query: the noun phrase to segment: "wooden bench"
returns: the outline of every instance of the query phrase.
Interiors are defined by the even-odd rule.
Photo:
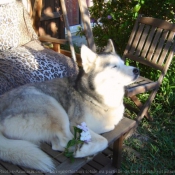
[[[73,162],[72,162],[60,152],[57,152],[52,150],[50,145],[46,144],[41,145],[42,150],[47,153],[50,157],[52,157],[54,161],[56,166],[56,170],[51,173],[54,174],[58,174],[56,175],[63,174],[61,175],[80,174],[86,174],[90,173],[97,174],[106,174],[104,173],[112,174],[116,173],[120,166],[121,162],[121,158],[122,146],[125,134],[129,132],[130,130],[136,126],[136,121],[132,120],[128,118],[124,117],[120,122],[115,128],[115,129],[107,133],[102,134],[108,141],[110,147],[113,143],[113,150],[109,147],[102,152],[96,155],[93,159],[87,158],[78,158]],[[51,174],[49,173],[44,173],[34,170],[29,169],[24,167],[17,166],[6,162],[0,161],[0,174],[13,175],[33,175],[38,174],[36,175],[45,174]]]

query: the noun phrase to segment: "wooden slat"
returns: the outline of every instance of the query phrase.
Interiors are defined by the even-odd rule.
[[[63,153],[56,151],[52,150],[51,145],[49,145],[45,143],[46,144],[42,144],[41,147],[41,149],[51,156],[53,158],[59,161],[60,162],[62,162],[66,160],[67,159],[63,154]]]
[[[161,57],[158,62],[159,65],[165,64],[165,68],[166,67],[166,63],[164,63],[166,56],[169,51],[169,49],[173,41],[175,34],[174,32],[170,32],[169,37],[168,35],[167,41],[162,53]],[[172,46],[171,51],[172,53],[174,50]]]
[[[144,93],[148,91],[152,90],[158,87],[159,87],[160,84],[156,81],[156,82],[151,83],[143,85],[141,85],[137,87],[126,89],[126,96],[129,97],[139,94]]]
[[[110,159],[105,156],[103,155],[105,154],[100,153],[96,156],[95,156],[93,160],[104,166],[110,161],[112,161]]]
[[[1,164],[1,160],[0,163],[0,170],[6,170]]]
[[[68,41],[64,39],[59,39],[48,36],[40,36],[39,39],[40,41],[47,42],[55,43],[60,44],[66,44]]]
[[[164,67],[164,75],[166,73],[170,65],[174,55],[175,47],[175,40],[171,48],[171,50],[167,58],[167,60]]]
[[[3,175],[9,175],[10,174],[8,170],[4,168],[1,164],[1,160],[0,163],[0,174]]]
[[[130,85],[127,86],[126,89],[136,87],[140,85],[149,84],[147,83],[152,83],[153,81],[144,77],[140,76],[135,82]]]
[[[141,51],[142,53],[143,47],[145,44],[145,43],[147,36],[148,31],[149,33],[150,26],[146,26],[144,29],[143,33],[139,42],[139,44],[137,48],[137,50],[135,54],[136,55],[140,55]]]
[[[97,170],[91,166],[87,164],[84,165],[81,170],[84,172],[79,174],[91,174],[92,172],[97,172]],[[78,172],[81,172],[78,170]],[[91,172],[91,173],[90,173]]]
[[[137,88],[139,86],[145,86],[146,84],[153,83],[153,81],[149,80],[151,81],[142,80],[144,81],[138,81],[134,83],[133,84],[126,87],[126,89]]]
[[[78,175],[85,174],[85,170],[82,168],[81,168],[77,171],[75,171],[77,172],[72,174],[74,175]]]
[[[60,12],[51,12],[53,13],[46,14],[42,14],[41,17],[40,21],[43,21],[57,18],[61,17]]]
[[[126,47],[122,58],[125,60],[126,59],[125,55],[129,53],[128,52],[130,49],[134,40],[135,35],[138,27],[138,21],[140,20],[141,16],[140,14],[138,17],[139,18],[137,18],[132,31],[130,36]]]
[[[54,175],[60,175],[61,173],[61,175],[65,174],[63,175],[68,175],[72,174],[88,162],[87,161],[85,158],[78,158],[73,162],[72,162],[69,160],[68,159],[61,164],[56,167],[56,170],[51,174]],[[51,175],[48,173],[46,173],[46,175]]]
[[[136,96],[130,96],[130,97],[139,108],[141,108],[143,105],[140,101]]]
[[[22,170],[23,171],[28,175],[44,175],[44,173],[40,171],[36,170],[28,169],[30,168],[20,167]],[[20,173],[19,172],[19,174],[20,174]]]
[[[139,76],[135,82],[139,81],[137,82],[142,81],[151,81],[151,80],[145,77],[141,76]]]
[[[146,86],[147,84],[156,83],[154,81],[150,80],[143,80],[145,79],[141,80],[140,78],[140,81],[137,81],[130,85],[125,88],[128,89],[137,88],[139,86]]]
[[[158,70],[163,71],[164,70],[162,66],[159,65],[149,61],[150,60],[146,60],[142,57],[138,57],[134,55],[127,54],[126,57],[127,58],[128,58],[134,61],[138,61],[140,63],[153,68]]]
[[[20,167],[16,165],[11,164],[7,162],[0,161],[0,174],[2,175],[4,171],[4,175],[20,175],[18,174],[25,175],[43,175],[43,173],[39,171],[30,169],[28,169],[30,168]]]
[[[99,163],[94,161],[94,160],[90,161],[89,160],[88,165],[89,165],[93,167],[94,168],[99,171],[102,167],[103,169],[103,166],[99,164]]]
[[[161,36],[162,29],[159,29],[159,27],[156,31],[156,33],[153,40],[151,44],[151,47],[149,48],[149,52],[147,56],[147,60],[152,60],[152,58],[154,54],[157,44],[159,40],[160,34]]]
[[[4,167],[8,170],[7,173],[7,174],[20,175],[18,174],[24,175],[28,174],[26,173],[17,166],[9,163],[7,162],[0,161],[1,165]]]
[[[133,54],[137,47],[141,36],[143,31],[144,25],[142,24],[140,24],[136,35],[132,44],[131,49],[129,52],[131,54]]]
[[[151,45],[152,41],[156,28],[155,27],[151,27],[150,32],[149,30],[149,35],[148,36],[144,47],[141,55],[144,59],[148,53],[149,49]]]
[[[111,145],[109,145],[109,147],[105,149],[102,153],[106,155],[111,156],[113,154],[112,147],[110,150],[110,146],[112,145],[114,144],[111,144]]]
[[[169,32],[170,31],[164,31],[161,38],[159,40],[158,47],[157,45],[156,51],[153,57],[152,61],[153,63],[157,63],[158,59],[161,55],[160,55],[163,49],[164,42],[166,39]]]
[[[170,23],[164,20],[152,18],[150,17],[142,17],[139,21],[142,23],[149,25],[151,25],[155,27],[161,28],[167,30],[173,30],[171,31],[175,32],[175,24]]]
[[[77,62],[78,66],[82,67],[82,62],[80,54],[76,53]],[[71,56],[71,52],[66,50],[60,49],[60,53],[61,53],[71,58],[72,54]]]

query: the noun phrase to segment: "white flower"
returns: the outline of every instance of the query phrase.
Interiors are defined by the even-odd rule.
[[[81,129],[86,132],[87,130],[88,132],[88,128],[85,122],[83,122],[79,125],[77,125],[77,128]]]
[[[82,131],[80,134],[80,140],[86,142],[87,143],[91,141],[91,136],[88,128],[85,122],[83,122],[79,125],[77,125],[77,128],[81,129]]]
[[[87,143],[91,141],[91,136],[89,131],[82,131],[81,134],[80,140],[86,142]]]

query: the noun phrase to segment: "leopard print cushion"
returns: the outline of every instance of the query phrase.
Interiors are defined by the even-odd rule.
[[[32,40],[37,39],[37,36],[33,29],[31,24],[31,20],[28,14],[21,1],[15,1],[15,2],[4,4],[0,4],[0,50],[7,50],[11,48],[20,46],[29,42]]]
[[[10,50],[4,52],[0,52],[0,94],[2,94],[7,91],[11,89],[27,83],[35,82],[39,82],[49,80],[58,77],[62,78],[65,77],[72,77],[72,79],[76,78],[76,77],[78,73],[78,68],[76,64],[74,63],[73,59],[66,57],[65,55],[59,54],[55,52],[50,49],[45,48],[37,41],[33,41],[21,47],[19,47],[10,49]]]
[[[78,68],[74,60],[63,55],[55,52],[42,46],[42,44],[38,41],[37,36],[32,27],[31,21],[29,16],[27,12],[24,8],[22,3],[18,0],[18,1],[11,3],[0,5],[0,95],[12,89],[24,84],[28,83],[39,82],[48,80],[59,77],[61,78],[66,77],[76,78],[78,72]]]

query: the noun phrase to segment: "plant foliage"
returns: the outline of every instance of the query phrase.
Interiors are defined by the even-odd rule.
[[[149,16],[170,21],[171,22],[175,22],[175,0],[166,0],[162,1],[158,0],[151,1],[153,0],[110,0],[106,1],[102,0],[93,0],[94,5],[93,6],[89,8],[91,18],[93,23],[94,23],[93,32],[96,45],[100,48],[101,48],[106,45],[108,39],[110,38],[112,39],[117,50],[119,54],[122,54],[125,48],[127,42],[135,21],[139,13],[144,15],[145,16]]]
[[[94,39],[99,51],[101,51],[106,44],[108,39],[111,38],[117,51],[119,55],[122,55],[127,43],[134,24],[137,17],[139,13],[145,16],[149,16],[161,19],[166,20],[173,23],[175,22],[175,0],[163,0],[165,1],[157,0],[111,0],[106,1],[102,0],[93,0],[94,5],[89,8],[91,19],[93,23],[93,31]],[[172,95],[172,91],[175,95],[175,60],[173,60],[170,68],[165,78],[161,87],[161,91],[160,95],[167,96],[167,98],[171,92]],[[147,74],[148,77],[157,77],[158,73],[148,69],[143,66],[138,67],[143,70],[144,74]],[[84,30],[79,29],[79,34]],[[128,63],[131,64],[131,62]]]

